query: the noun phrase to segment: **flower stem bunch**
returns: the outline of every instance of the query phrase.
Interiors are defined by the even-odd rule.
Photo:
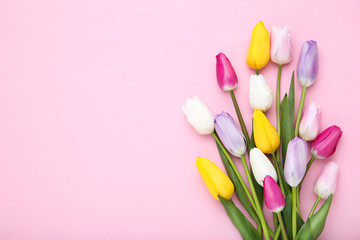
[[[281,73],[283,66],[292,61],[293,49],[291,43],[291,27],[287,26],[282,27],[272,26],[270,34],[261,20],[254,27],[246,60],[249,67],[255,70],[249,81],[249,107],[253,110],[251,135],[249,135],[234,92],[238,85],[238,78],[234,67],[224,53],[219,53],[216,57],[216,76],[219,87],[230,94],[236,112],[238,124],[229,113],[224,111],[214,116],[205,104],[197,97],[189,98],[183,108],[188,121],[199,134],[212,136],[216,143],[226,174],[216,164],[203,157],[197,157],[196,166],[209,192],[216,200],[220,201],[229,217],[244,239],[279,239],[281,234],[281,239],[315,239],[319,237],[324,227],[336,186],[338,166],[334,161],[330,161],[323,169],[313,186],[317,199],[307,218],[303,217],[300,205],[300,192],[302,184],[310,168],[316,159],[326,159],[334,154],[342,134],[341,130],[336,124],[321,131],[320,118],[320,107],[312,101],[305,106],[306,89],[314,84],[318,70],[318,47],[316,41],[306,41],[302,46],[297,66],[297,76],[302,92],[297,114],[295,114],[294,73],[291,78],[289,91],[280,103]],[[276,125],[271,124],[265,113],[273,104],[273,93],[260,71],[266,66],[270,59],[278,66],[276,97]],[[236,196],[254,222],[249,221],[231,199]],[[264,202],[268,211],[273,213],[274,228],[270,228],[262,207]],[[245,173],[241,175],[234,162],[240,161]],[[325,199],[321,207],[316,210],[321,199]],[[211,155],[212,160],[217,158]]]

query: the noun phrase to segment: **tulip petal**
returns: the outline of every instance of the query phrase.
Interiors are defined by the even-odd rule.
[[[196,165],[201,176],[209,191],[213,197],[217,200],[219,200],[218,196],[220,195],[221,196],[226,199],[230,199],[233,194],[234,190],[234,186],[233,184],[227,175],[222,171],[213,163],[207,159],[200,157],[198,157],[196,161]]]

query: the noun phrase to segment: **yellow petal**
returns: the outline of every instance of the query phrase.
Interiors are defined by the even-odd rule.
[[[234,185],[226,174],[213,163],[207,159],[206,158],[198,157],[196,161],[196,165],[200,174],[208,189],[212,196],[217,200],[219,200],[218,195],[219,195],[224,198],[229,199],[230,199],[233,194],[234,190]]]
[[[263,112],[257,109],[255,109],[253,115],[253,126],[255,145],[264,153],[271,153],[273,152],[279,147],[280,143],[280,138],[277,132],[277,131],[266,117]]]
[[[259,21],[254,28],[252,34],[252,36],[249,49],[247,55],[247,62],[248,66],[254,69],[260,69],[264,67],[268,63],[270,56],[270,44],[269,33],[266,29],[262,21]]]

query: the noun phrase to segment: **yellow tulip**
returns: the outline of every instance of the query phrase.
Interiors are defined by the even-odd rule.
[[[266,154],[272,153],[276,150],[277,150],[280,144],[280,138],[277,132],[277,131],[266,117],[263,112],[257,109],[255,109],[253,115],[253,126],[254,138],[257,149],[258,148],[264,153],[268,153]]]
[[[234,186],[232,182],[226,174],[213,163],[207,159],[201,157],[197,157],[196,164],[198,170],[209,191],[213,197],[217,200],[219,200],[218,195],[226,199],[230,199],[233,194],[234,190]]]
[[[256,70],[256,69],[260,69],[264,67],[268,62],[270,57],[270,44],[269,33],[266,29],[262,21],[259,21],[256,25],[253,30],[252,35],[250,46],[247,55],[247,62],[248,66]]]

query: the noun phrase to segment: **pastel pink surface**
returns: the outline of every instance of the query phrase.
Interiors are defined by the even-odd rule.
[[[295,68],[302,43],[307,40],[317,40],[319,49],[319,73],[316,82],[308,90],[306,102],[314,101],[321,106],[321,130],[332,124],[340,126],[344,133],[336,152],[330,159],[339,164],[338,184],[325,229],[320,239],[356,239],[360,237],[358,200],[360,196],[356,182],[360,165],[357,156],[360,114],[358,110],[360,83],[358,77],[360,42],[360,2],[356,0],[340,1],[176,1],[157,0],[150,1],[0,1],[0,7],[0,192],[0,240],[79,239],[239,239],[239,234],[228,219],[221,205],[210,196],[195,167],[196,156],[207,157],[223,169],[217,150],[211,137],[198,135],[186,121],[181,109],[187,98],[195,94],[201,97],[214,114],[224,110],[236,117],[229,95],[218,88],[215,71],[215,57],[221,50],[230,59],[238,75],[239,85],[235,92],[249,131],[251,123],[251,111],[248,101],[248,80],[253,71],[246,66],[246,56],[253,26],[261,19],[269,30],[272,25],[291,25],[294,57],[291,63],[283,67],[281,93],[287,92],[291,74]],[[327,160],[320,160],[315,162],[305,181],[301,195],[303,215],[307,216],[316,197],[312,190],[314,181]],[[261,72],[275,93],[277,66],[270,62]],[[275,105],[267,112],[271,121],[275,124]],[[296,82],[296,100],[298,104],[300,93],[300,84]]]

